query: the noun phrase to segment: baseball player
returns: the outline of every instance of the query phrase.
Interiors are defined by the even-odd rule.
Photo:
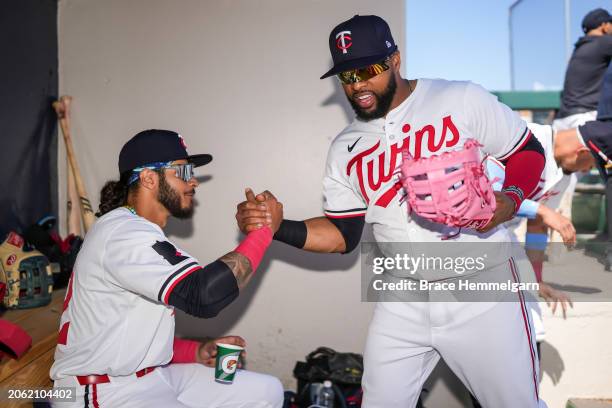
[[[269,227],[248,234],[235,250],[204,266],[195,258],[169,241],[162,231],[169,217],[188,218],[193,214],[195,190],[198,184],[194,176],[194,168],[208,163],[213,159],[209,154],[188,155],[184,141],[178,133],[165,130],[147,130],[137,134],[123,146],[119,159],[120,180],[108,182],[102,189],[99,218],[87,235],[77,258],[64,303],[54,363],[50,373],[56,387],[76,388],[76,402],[57,406],[92,407],[282,407],[283,390],[277,378],[246,371],[237,372],[234,384],[228,386],[214,382],[215,342],[200,343],[175,338],[175,308],[202,318],[214,317],[234,300],[253,275],[273,236]],[[219,340],[243,346],[244,340],[234,335]],[[275,202],[267,202],[274,213],[277,206]]]
[[[501,224],[513,217],[523,201],[536,189],[545,161],[543,148],[518,115],[482,88],[471,83],[428,79],[406,80],[400,76],[401,59],[387,23],[378,16],[355,16],[332,29],[328,43],[335,66],[322,77],[337,76],[357,116],[333,141],[329,150],[323,187],[325,216],[301,221],[283,220],[275,239],[308,251],[346,253],[358,246],[365,221],[372,224],[374,235],[378,243],[433,243],[442,241],[468,243],[475,256],[480,243],[495,243],[496,255],[480,274],[483,279],[506,279],[517,282],[518,278],[510,253],[508,232]],[[532,329],[521,292],[513,294],[513,301],[487,302],[379,302],[369,329],[364,358],[364,408],[415,407],[423,384],[441,357],[485,407],[545,407],[538,393],[539,360],[536,353]],[[496,209],[490,222],[478,230],[465,228],[458,235],[454,229],[408,212],[402,200],[402,185],[394,175],[399,169],[402,150],[407,148],[415,160],[462,148],[467,139],[476,139],[482,152],[492,155],[506,165],[506,175],[502,190],[495,193]],[[244,231],[254,230],[265,221],[265,212],[257,209],[258,202],[248,201],[238,205],[237,221]],[[451,271],[436,277],[439,282],[450,281],[458,277]],[[258,196],[258,200],[272,196],[267,193]]]
[[[582,21],[581,26],[584,35],[577,40],[566,70],[561,98],[560,108],[553,123],[553,127],[557,130],[573,129],[597,118],[598,101],[601,97],[602,83],[604,75],[612,57],[612,18],[607,10],[598,7],[586,14]],[[572,199],[579,176],[578,174],[564,175],[565,190],[561,191],[559,210],[570,217]],[[528,228],[536,233],[541,233],[546,227],[536,219],[528,220]],[[606,195],[612,195],[612,191],[608,187]],[[553,234],[553,240],[558,240],[557,235]]]
[[[530,123],[529,127],[533,134],[540,142],[544,149],[547,160],[538,185],[531,199],[523,201],[517,215],[532,220],[536,220],[539,229],[529,228],[525,238],[525,248],[534,270],[536,279],[540,284],[539,295],[548,301],[552,302],[553,314],[559,302],[565,315],[569,299],[563,292],[555,290],[549,285],[542,281],[542,272],[544,256],[544,251],[547,245],[549,228],[559,233],[567,246],[575,244],[576,232],[570,220],[558,212],[563,192],[566,190],[568,178],[563,176],[579,171],[587,171],[594,166],[595,160],[593,156],[595,152],[586,145],[576,129],[565,130],[556,132],[552,126]],[[491,180],[495,180],[494,189],[500,189],[505,176],[504,165],[490,156],[487,160],[487,171]],[[509,222],[507,226],[510,230],[514,242],[520,241],[513,231],[519,224],[518,218]],[[538,328],[538,319],[536,315],[536,330],[538,341],[541,333],[543,340],[543,335]]]

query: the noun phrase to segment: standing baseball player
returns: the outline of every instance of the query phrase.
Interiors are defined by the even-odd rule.
[[[77,259],[65,299],[54,363],[50,371],[56,387],[76,387],[76,402],[68,406],[81,407],[262,407],[282,407],[283,391],[279,381],[271,376],[244,371],[238,373],[232,386],[214,382],[214,358],[216,353],[214,341],[202,344],[175,338],[175,308],[202,318],[214,317],[234,300],[253,275],[272,239],[272,231],[266,227],[248,234],[236,249],[206,266],[168,240],[162,230],[170,216],[189,219],[194,209],[194,196],[197,185],[193,169],[213,160],[209,154],[188,155],[184,141],[178,133],[164,130],[148,130],[139,133],[123,146],[119,159],[120,180],[108,182],[101,191],[100,217],[86,237]],[[244,340],[234,335],[219,340],[243,346]],[[268,208],[276,212],[276,202],[267,202]]]
[[[495,243],[497,260],[480,273],[483,279],[518,281],[518,277],[510,254],[508,232],[501,224],[513,218],[521,203],[536,189],[545,160],[542,147],[519,116],[481,87],[470,83],[428,79],[406,80],[400,76],[401,59],[387,23],[378,16],[356,16],[332,29],[328,43],[335,66],[322,77],[337,76],[357,116],[333,141],[329,151],[323,187],[325,216],[301,221],[284,220],[274,238],[307,251],[347,253],[358,245],[365,222],[371,223],[377,243],[407,243],[411,245],[445,241],[470,244],[475,257],[479,243]],[[379,302],[370,326],[364,357],[364,408],[415,407],[423,384],[441,357],[485,407],[544,407],[538,393],[539,364],[530,322],[521,293],[514,293],[513,301],[495,302]],[[406,149],[416,159],[462,149],[467,139],[476,139],[482,152],[492,155],[506,165],[506,176],[502,190],[495,194],[496,207],[490,222],[479,230],[464,228],[458,235],[456,229],[423,218],[415,211],[409,213],[402,199],[402,185],[395,175],[401,163],[401,151]],[[258,202],[250,200],[238,205],[237,219],[242,231],[252,231],[265,222],[265,213],[257,208]],[[438,276],[439,281],[451,281],[458,276],[451,270],[447,275]],[[265,193],[257,196],[258,201],[272,195]]]

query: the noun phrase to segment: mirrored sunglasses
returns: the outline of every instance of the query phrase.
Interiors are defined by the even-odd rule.
[[[193,163],[179,164],[172,165],[171,163],[163,162],[155,162],[157,163],[152,163],[133,169],[130,177],[128,181],[128,185],[130,185],[138,180],[140,172],[145,169],[171,169],[175,170],[176,177],[181,179],[186,182],[189,182],[194,176],[194,169],[195,167]]]
[[[386,71],[390,68],[389,62],[389,58],[379,62],[366,67],[352,70],[344,71],[338,74],[337,75],[341,83],[348,85],[349,84],[356,83],[362,81],[366,81]]]
[[[164,168],[171,169],[175,170],[176,174],[176,177],[181,179],[186,182],[189,182],[194,176],[194,172],[195,166],[191,162],[186,164],[180,164],[164,166]]]

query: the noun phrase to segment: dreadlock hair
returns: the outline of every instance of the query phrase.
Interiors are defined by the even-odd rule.
[[[95,216],[99,217],[117,208],[127,204],[127,199],[129,191],[134,187],[136,187],[139,183],[134,183],[130,186],[127,185],[128,180],[132,172],[131,171],[127,171],[122,173],[119,180],[117,181],[112,180],[105,183],[100,193],[100,202],[98,211]]]
[[[140,179],[129,185],[128,184],[129,179],[132,174],[132,170],[128,170],[120,175],[120,179],[117,181],[110,181],[106,182],[101,191],[99,209],[95,216],[99,217],[119,207],[126,205],[129,193],[134,193],[140,188]],[[151,169],[164,179],[165,175],[163,169],[158,169]]]

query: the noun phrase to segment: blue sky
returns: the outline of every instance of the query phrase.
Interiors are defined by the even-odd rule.
[[[466,80],[472,80],[491,90],[510,90],[510,72],[508,10],[514,0],[406,0],[406,35],[403,62],[408,77],[427,77]],[[524,90],[543,89],[561,89],[566,66],[564,0],[522,0],[514,10],[512,22],[513,31],[515,79],[516,89]],[[572,46],[581,35],[580,23],[586,12],[601,6],[612,12],[612,0],[570,0],[571,29],[570,40]]]

